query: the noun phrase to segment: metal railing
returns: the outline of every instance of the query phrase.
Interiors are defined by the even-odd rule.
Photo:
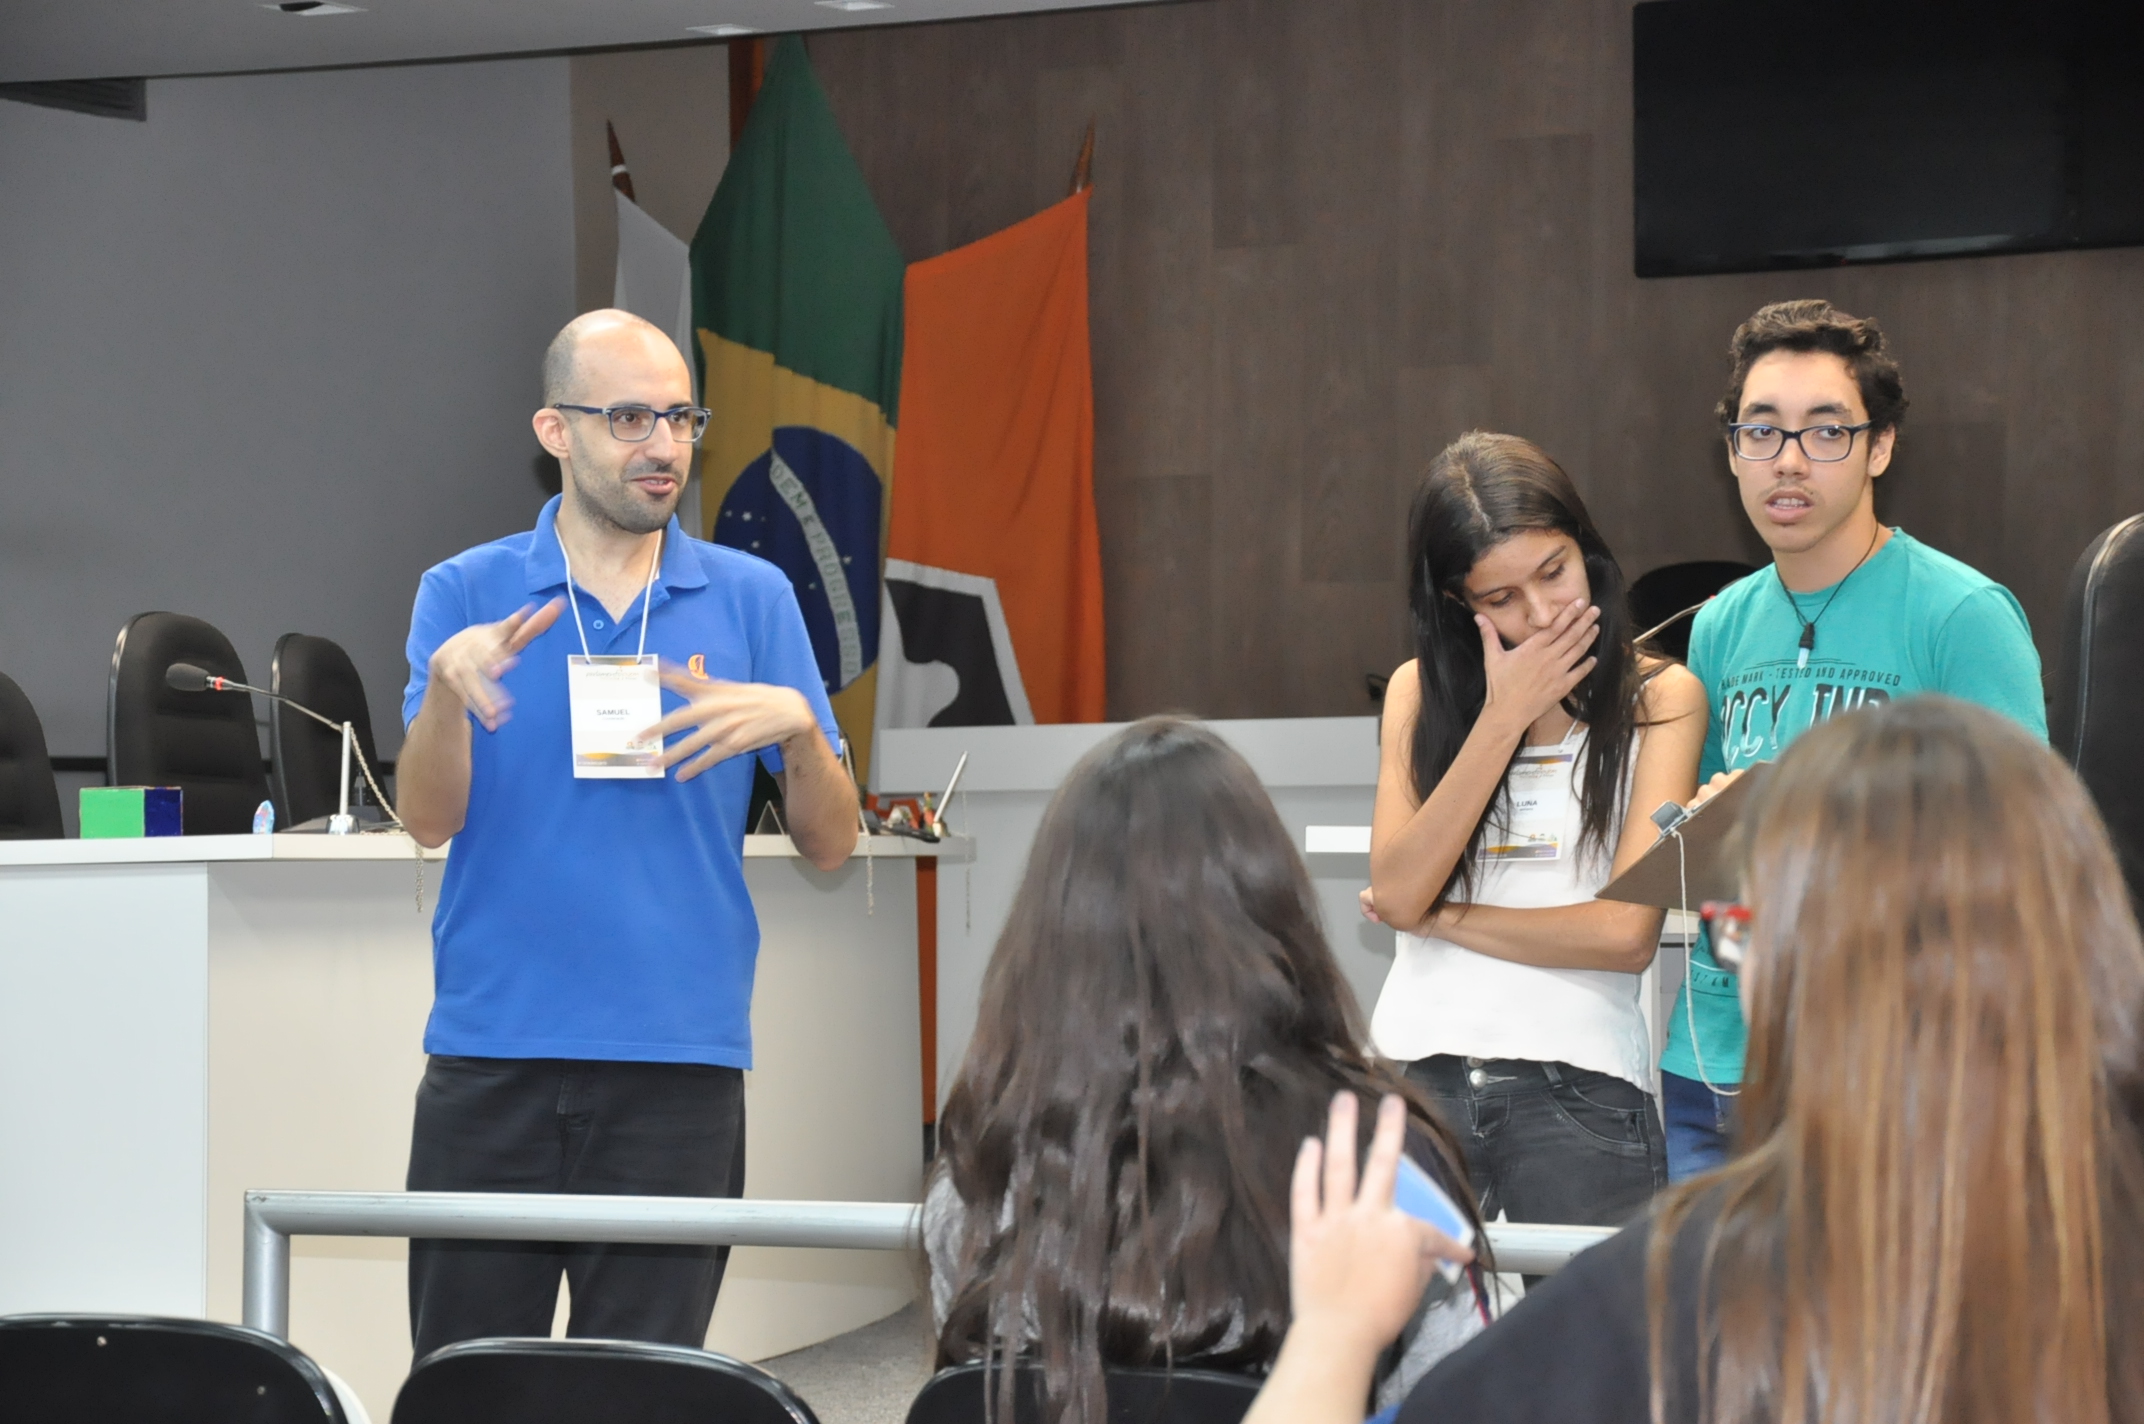
[[[256,1189],[245,1193],[243,1249],[243,1323],[288,1338],[291,1236],[300,1235],[441,1238],[902,1250],[920,1246],[920,1207],[909,1204],[497,1193],[282,1191]],[[1609,1228],[1501,1223],[1487,1227],[1498,1269],[1533,1274],[1553,1273],[1578,1252],[1613,1234]]]

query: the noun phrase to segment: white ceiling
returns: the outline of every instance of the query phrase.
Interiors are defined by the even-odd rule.
[[[0,82],[194,74],[347,65],[693,41],[692,25],[740,24],[770,33],[926,21],[1122,4],[1129,0],[892,0],[889,8],[844,13],[809,0],[345,0],[364,7],[361,13],[320,16],[290,15],[251,0],[0,0]]]

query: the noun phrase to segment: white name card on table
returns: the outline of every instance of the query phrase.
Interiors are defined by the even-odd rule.
[[[1306,827],[1306,854],[1368,854],[1371,849],[1371,826],[1329,826],[1311,825]]]

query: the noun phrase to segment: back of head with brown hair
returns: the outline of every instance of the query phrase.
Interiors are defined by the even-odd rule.
[[[1736,422],[1750,367],[1763,357],[1777,351],[1824,352],[1841,357],[1854,379],[1874,433],[1899,427],[1908,406],[1898,365],[1888,349],[1884,334],[1875,319],[1850,316],[1821,299],[1802,299],[1763,306],[1737,328],[1730,343],[1731,381],[1715,409],[1722,426]]]
[[[2044,745],[1993,712],[1940,697],[1917,697],[1852,714],[1815,729],[1791,746],[1745,810],[1746,889],[1755,937],[1748,965],[1749,1051],[1737,1158],[1665,1199],[1651,1253],[1657,1417],[1669,1248],[1704,1202],[1720,1211],[1707,1248],[1700,1349],[1717,1361],[1706,1420],[1812,1424],[1821,1419],[1923,1424],[2040,1420],[2098,1424],[2140,1417],[2137,1335],[2144,1332],[2144,1163],[2137,1122],[2144,950],[2106,833],[2081,784]]]

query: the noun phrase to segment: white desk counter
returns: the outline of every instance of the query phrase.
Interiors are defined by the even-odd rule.
[[[425,853],[420,912],[416,848],[404,835],[284,835],[0,843],[0,1311],[102,1310],[239,1319],[240,1197],[245,1188],[401,1189],[431,987],[430,922],[445,851]],[[749,1197],[915,1201],[920,1185],[922,1115],[914,857],[969,858],[973,845],[879,837],[833,874],[814,871],[782,836],[746,837],[746,877],[763,929],[753,1016],[757,1068],[747,1076]],[[915,1295],[916,1264],[890,1252],[734,1251],[708,1343],[748,1359],[797,1348],[893,1313]],[[356,1386],[381,1420],[409,1363],[404,1246],[399,1241],[302,1238],[294,1243],[292,1338]]]

